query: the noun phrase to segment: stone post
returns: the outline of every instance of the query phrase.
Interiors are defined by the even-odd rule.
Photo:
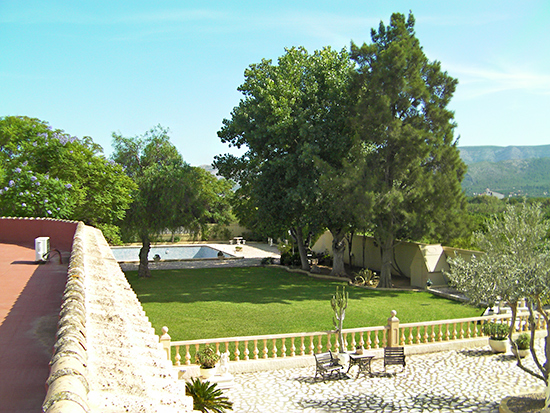
[[[160,343],[162,347],[162,348],[165,352],[167,358],[171,363],[171,338],[169,334],[168,333],[169,328],[165,326],[161,328],[163,333],[160,339]]]
[[[396,311],[392,309],[390,318],[388,318],[388,323],[387,327],[388,331],[387,338],[387,347],[399,347],[399,320],[396,316]]]

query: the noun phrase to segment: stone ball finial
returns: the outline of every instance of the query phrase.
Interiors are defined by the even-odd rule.
[[[395,317],[397,313],[396,310],[392,310],[391,312],[391,316],[394,317]]]
[[[163,334],[167,334],[169,329],[168,328],[167,326],[163,326],[162,328],[162,332]]]

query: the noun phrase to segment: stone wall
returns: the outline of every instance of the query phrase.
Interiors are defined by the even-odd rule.
[[[57,338],[51,363],[51,372],[47,383],[48,391],[42,410],[47,413],[68,412],[192,412],[192,398],[185,396],[185,388],[173,375],[171,366],[166,361],[157,337],[138,300],[113,256],[101,232],[96,229],[80,223],[75,233],[66,287],[59,319]]]

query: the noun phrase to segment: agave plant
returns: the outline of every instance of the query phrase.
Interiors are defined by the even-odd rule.
[[[214,413],[223,413],[229,410],[233,410],[232,407],[233,403],[226,397],[223,394],[221,390],[217,388],[217,383],[211,383],[208,381],[202,381],[198,378],[193,378],[190,382],[186,383],[186,395],[193,397],[194,402],[193,409],[205,413],[213,412]]]

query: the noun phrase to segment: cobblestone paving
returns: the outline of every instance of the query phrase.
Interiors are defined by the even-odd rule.
[[[507,396],[528,392],[542,392],[544,388],[541,381],[530,376],[518,368],[514,357],[510,354],[492,354],[488,346],[473,350],[448,351],[428,354],[407,356],[407,365],[403,373],[397,367],[393,374],[383,375],[382,359],[373,360],[374,377],[362,376],[355,380],[355,367],[351,369],[349,376],[325,380],[314,380],[315,367],[235,374],[235,386],[224,393],[234,402],[234,412],[282,413],[299,412],[487,412],[498,412],[500,401]],[[533,365],[530,358],[524,364]]]

